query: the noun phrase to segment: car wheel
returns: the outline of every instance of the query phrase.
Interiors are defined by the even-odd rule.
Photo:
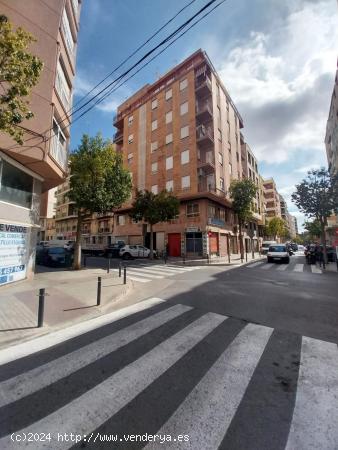
[[[267,262],[270,263],[272,262],[272,259],[271,258],[267,258]]]
[[[123,256],[124,261],[125,260],[129,260],[133,258],[132,257],[130,253],[124,253]]]
[[[290,263],[290,258],[286,258],[285,262],[288,264]]]

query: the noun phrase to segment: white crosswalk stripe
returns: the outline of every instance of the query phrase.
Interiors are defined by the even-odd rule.
[[[272,269],[273,265],[268,263],[265,263],[264,265],[259,268],[266,270]]]
[[[141,264],[143,265],[131,266],[127,266],[127,278],[137,282],[146,283],[158,279],[170,277],[175,275],[182,274],[196,270],[200,268],[199,266],[189,267],[185,267],[162,265],[151,265]]]
[[[306,270],[306,266],[303,264],[297,263],[293,265],[292,263],[288,264],[270,264],[263,262],[257,262],[246,266],[248,268],[253,268],[266,270],[270,270],[283,271],[300,273],[307,272],[308,272],[310,269],[312,273],[319,274],[323,274],[323,270],[314,265],[308,266],[311,268]]]
[[[259,261],[260,262],[256,262],[251,264],[246,267],[250,268],[257,267],[262,265],[266,263],[265,262]]]
[[[311,268],[312,273],[321,274],[322,274],[322,270],[317,267],[318,266],[312,265],[310,266]]]
[[[276,269],[276,270],[281,271],[286,271],[284,270],[288,269],[288,265],[286,264],[282,265],[279,265]]]
[[[212,342],[218,342],[219,349],[200,371],[200,375],[169,408],[155,431],[161,435],[189,435],[189,443],[171,442],[169,446],[151,442],[146,446],[147,450],[160,448],[213,450],[219,447],[242,407],[255,379],[261,378],[261,362],[267,352],[272,354],[277,368],[280,356],[285,365],[285,352],[279,354],[275,344],[281,340],[281,330],[276,333],[272,328],[240,321],[213,313],[204,313],[186,305],[171,305],[152,298],[150,304],[156,310],[136,309],[131,314],[142,311],[142,318],[99,338],[77,347],[54,359],[50,358],[36,366],[29,365],[29,369],[0,382],[0,408],[9,408],[33,396],[35,400],[30,403],[29,411],[23,410],[17,405],[15,420],[3,429],[6,417],[2,418],[0,446],[1,450],[18,449],[18,443],[10,439],[11,432],[39,434],[44,430],[52,436],[52,442],[35,440],[20,442],[20,448],[33,449],[68,449],[75,443],[55,438],[60,434],[72,433],[89,436],[119,413],[133,417],[132,405],[142,401],[149,411],[145,412],[143,404],[139,403],[141,413],[156,415],[164,405],[160,404],[157,412],[153,401],[160,402],[158,394],[163,382],[165,387],[173,380],[172,390],[163,396],[175,396],[176,384],[187,382],[180,371],[180,365],[185,364],[186,370],[196,370],[202,356],[200,344],[212,351]],[[320,448],[336,450],[338,446],[338,352],[336,344],[305,337],[296,337],[299,343],[297,348],[290,342],[290,353],[295,353],[293,361],[300,359],[295,402],[290,400],[290,417],[283,446],[287,441],[286,450],[302,449],[313,450]],[[41,389],[46,394],[48,388],[58,381],[64,384],[61,390],[69,384],[70,393],[73,388],[70,381],[72,375],[86,388],[72,398],[65,396],[65,402],[53,408],[53,404],[46,405],[45,398],[41,393],[40,405],[36,399]],[[107,357],[106,368],[120,353],[122,363],[116,363],[118,368],[87,387],[87,379],[81,380],[82,372],[95,363],[99,371],[93,373],[94,378],[102,368],[102,360]],[[287,399],[291,395],[289,390],[278,389],[278,377],[274,369],[263,378],[265,383]],[[123,365],[125,354],[124,347],[128,345],[143,347],[142,339],[150,341],[150,346]],[[153,344],[153,332],[167,326],[167,334]],[[48,412],[33,420],[35,409],[40,410],[49,407]],[[276,433],[275,427],[258,428],[260,433]],[[278,408],[279,404],[273,396],[271,400],[265,395],[272,406]],[[28,422],[21,426],[20,414],[28,416]],[[63,396],[59,389],[51,388],[53,396]],[[228,336],[226,345],[220,337],[220,330]],[[99,444],[88,443],[89,448],[101,448]],[[252,414],[252,407],[249,402],[248,414]],[[147,398],[153,399],[148,408]],[[248,419],[254,421],[255,417],[251,415]],[[272,363],[268,356],[269,368]]]
[[[295,264],[294,269],[293,267],[293,271],[298,272],[303,272],[304,264]]]

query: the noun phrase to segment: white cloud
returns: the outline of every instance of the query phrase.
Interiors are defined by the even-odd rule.
[[[317,152],[324,152],[324,135],[332,90],[337,58],[338,29],[337,24],[337,5],[333,2],[323,1],[313,2],[299,1],[287,2],[289,9],[284,19],[271,20],[271,29],[264,32],[251,30],[250,39],[237,44],[224,58],[218,69],[220,75],[243,116],[245,127],[243,131],[246,139],[259,159],[269,162],[282,162],[299,149],[305,149]],[[209,45],[213,46],[214,39],[209,37]]]

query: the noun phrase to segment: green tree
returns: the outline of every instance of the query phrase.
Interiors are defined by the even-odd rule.
[[[135,198],[133,202],[132,209],[129,214],[135,221],[142,221],[150,225],[150,258],[153,259],[153,227],[156,223],[169,221],[174,218],[179,212],[179,200],[172,194],[162,190],[158,195],[146,190],[142,191],[137,190]]]
[[[266,226],[266,235],[269,236],[273,236],[273,237],[276,241],[278,237],[283,237],[287,234],[287,230],[285,222],[282,218],[278,217],[274,217],[269,220],[267,225]]]
[[[5,16],[0,16],[0,119],[0,130],[10,135],[18,144],[23,144],[23,131],[20,125],[25,119],[29,119],[33,117],[33,113],[29,108],[29,102],[25,99],[30,93],[32,88],[37,84],[43,67],[43,63],[38,57],[31,54],[28,50],[30,44],[36,41],[32,35],[19,27],[14,31],[12,26]]]
[[[316,219],[320,225],[320,233],[324,256],[324,266],[327,261],[326,238],[325,227],[327,223],[327,219],[338,207],[338,174],[331,176],[329,172],[324,168],[309,170],[307,178],[303,179],[301,183],[296,186],[296,190],[292,195],[292,200],[296,205],[300,211],[304,213],[306,217]]]
[[[77,232],[75,249],[74,266],[75,269],[81,269],[81,235],[83,218],[94,213],[102,213],[120,208],[123,203],[130,198],[132,185],[130,174],[123,166],[122,155],[116,152],[113,145],[110,141],[103,140],[102,136],[99,134],[93,138],[83,134],[81,143],[77,149],[70,155],[70,186],[69,199],[75,202],[78,212]]]
[[[243,237],[242,230],[246,223],[250,221],[252,217],[252,202],[256,194],[257,190],[257,186],[249,179],[245,179],[243,180],[236,180],[232,181],[229,191],[232,202],[232,208],[237,218],[238,224],[239,233],[240,249],[241,259],[244,259],[244,254]]]
[[[312,221],[306,221],[303,226],[304,226],[304,228],[308,233],[311,238],[319,238],[321,235],[321,227],[320,222],[316,219]]]

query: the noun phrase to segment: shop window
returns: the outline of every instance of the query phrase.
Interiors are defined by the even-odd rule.
[[[186,213],[187,217],[192,217],[199,216],[199,204],[197,203],[188,203],[186,206]]]
[[[27,208],[31,208],[33,191],[33,177],[3,160],[0,163],[0,172],[1,176],[0,181],[0,200],[20,206]]]

